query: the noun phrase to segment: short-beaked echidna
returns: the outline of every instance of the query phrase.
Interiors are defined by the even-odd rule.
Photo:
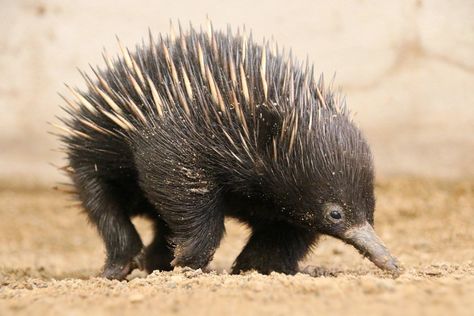
[[[254,269],[262,273],[278,272],[295,273],[301,260],[321,234],[331,235],[354,246],[380,268],[398,274],[399,266],[373,230],[374,194],[372,156],[368,145],[360,130],[354,125],[342,100],[313,77],[313,69],[307,64],[299,63],[272,43],[257,44],[243,32],[217,32],[210,27],[205,33],[192,28],[175,36],[154,38],[150,35],[149,43],[140,45],[132,52],[120,45],[121,55],[113,60],[104,53],[105,69],[92,69],[96,79],[84,75],[88,91],[70,89],[75,101],[66,99],[68,116],[62,118],[62,139],[69,163],[68,170],[82,205],[104,241],[107,255],[103,277],[122,279],[134,268],[169,270],[176,266],[203,268],[209,263],[224,234],[224,218],[229,215],[249,225],[252,231],[249,240],[233,265],[233,273]],[[154,240],[145,248],[131,220],[134,215],[145,215],[153,221],[155,228]]]

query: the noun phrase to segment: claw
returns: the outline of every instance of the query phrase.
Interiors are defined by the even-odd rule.
[[[144,268],[145,255],[143,249],[134,257],[129,261],[125,263],[106,263],[103,272],[101,273],[101,277],[106,278],[112,280],[124,280],[134,269],[138,269],[143,270]]]

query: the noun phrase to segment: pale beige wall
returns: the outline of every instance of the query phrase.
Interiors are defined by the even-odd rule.
[[[155,33],[168,31],[169,19],[180,19],[184,25],[190,20],[195,25],[204,24],[207,13],[213,21],[215,28],[225,28],[228,23],[234,26],[245,24],[252,29],[256,38],[273,36],[282,45],[293,48],[294,54],[304,59],[307,54],[318,70],[330,77],[337,72],[336,83],[341,85],[350,106],[357,113],[356,118],[373,145],[379,175],[407,174],[449,177],[474,176],[474,0],[444,1],[266,1],[247,0],[163,1],[103,1],[91,0],[75,1],[53,0],[46,1],[0,0],[0,177],[15,175],[48,181],[58,179],[58,174],[48,163],[60,163],[60,155],[50,150],[57,146],[55,138],[46,133],[48,121],[58,114],[61,101],[56,92],[66,92],[62,83],[83,84],[75,68],[88,69],[88,63],[101,63],[100,54],[103,47],[116,53],[115,34],[130,46],[145,36],[149,26]]]

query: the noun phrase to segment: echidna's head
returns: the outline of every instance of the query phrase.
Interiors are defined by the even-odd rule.
[[[317,232],[335,237],[351,244],[380,268],[397,274],[399,270],[397,261],[390,254],[373,229],[375,201],[374,192],[374,168],[370,149],[363,135],[346,114],[329,111],[320,112],[317,124],[310,128],[300,125],[292,151],[288,153],[286,169],[288,173],[284,175],[285,183],[275,184],[274,187],[284,188],[277,193],[295,217],[299,218]]]

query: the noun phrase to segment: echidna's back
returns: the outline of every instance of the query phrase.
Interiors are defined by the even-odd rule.
[[[184,117],[191,122],[205,120],[210,125],[221,118],[243,119],[248,116],[248,110],[264,102],[268,89],[268,80],[261,76],[262,48],[253,44],[245,36],[217,33],[198,33],[191,28],[189,34],[183,34],[176,38],[159,38],[156,42],[150,35],[150,44],[138,47],[133,53],[120,45],[122,56],[114,61],[104,54],[106,66],[104,70],[96,69],[94,73],[97,79],[93,80],[84,74],[88,87],[88,92],[71,91],[76,99],[75,105],[71,102],[72,108],[70,120],[65,120],[66,124],[75,131],[77,136],[91,133],[116,134],[138,131],[143,127],[156,125],[161,120],[180,120]],[[275,69],[281,67],[279,59],[271,57],[264,61],[272,64],[264,68]],[[74,121],[81,124],[71,124]]]
[[[260,46],[253,43],[252,38],[240,33],[233,35],[229,30],[226,34],[219,32],[198,32],[191,28],[188,33],[156,40],[150,35],[149,44],[143,44],[131,52],[120,44],[121,56],[114,60],[104,54],[106,68],[94,70],[95,80],[84,74],[88,89],[87,93],[71,89],[75,102],[68,101],[69,117],[62,120],[66,125],[63,129],[68,133],[63,137],[70,159],[95,161],[99,157],[111,166],[118,166],[121,172],[135,172],[132,165],[133,153],[130,145],[135,138],[150,134],[162,134],[165,140],[162,146],[176,146],[180,142],[166,143],[166,139],[195,138],[187,141],[201,145],[203,151],[210,150],[225,160],[236,159],[240,162],[254,156],[261,142],[273,142],[273,151],[284,150],[290,151],[295,144],[295,134],[299,129],[306,130],[317,121],[316,117],[322,111],[342,111],[328,90],[323,97],[308,66],[304,67],[278,51],[276,45],[266,43]],[[278,133],[278,150],[275,141]]]

